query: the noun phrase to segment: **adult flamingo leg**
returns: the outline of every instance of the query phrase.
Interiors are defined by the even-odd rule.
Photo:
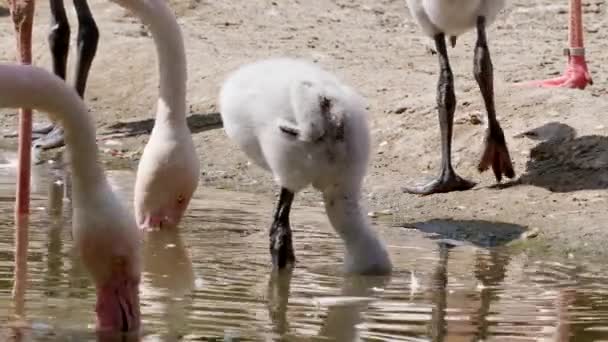
[[[439,79],[437,87],[437,103],[441,140],[441,162],[440,171],[438,177],[427,184],[419,186],[406,186],[401,189],[406,193],[424,195],[429,195],[437,193],[445,193],[455,191],[464,191],[470,189],[477,184],[459,176],[453,169],[451,155],[454,114],[456,106],[456,99],[454,89],[454,82],[453,73],[450,64],[446,46],[445,34],[441,33],[434,37],[436,47],[439,60],[440,70]]]
[[[29,109],[21,109],[19,117],[19,143],[18,151],[19,167],[17,187],[17,196],[16,213],[19,215],[25,215],[29,214],[29,201],[31,165],[31,143],[32,111]],[[20,63],[30,65],[32,62],[32,53],[31,49],[33,17],[35,4],[34,0],[9,0],[11,16],[17,37],[18,58]]]
[[[19,320],[25,317],[25,294],[27,286],[27,264],[28,244],[29,216],[25,215],[21,215],[16,218],[15,231],[16,232],[15,237],[16,244],[15,253],[15,258],[14,281],[12,294],[14,305],[14,314]]]
[[[87,2],[86,0],[73,0],[79,23],[77,39],[77,49],[75,77],[75,87],[79,95],[83,98],[91,65],[96,53],[99,37],[99,32]],[[53,69],[54,73],[65,80],[66,79],[67,59],[69,49],[70,31],[70,27],[66,14],[63,0],[50,0],[51,14],[51,28],[49,34],[48,39],[53,61]],[[50,126],[42,128],[35,133],[42,133],[46,135],[36,142],[35,146],[45,149],[50,149],[62,146],[64,145],[64,133],[62,127],[54,124]]]
[[[541,81],[535,81],[524,83],[531,86],[546,87],[559,87],[583,89],[588,85],[592,85],[593,82],[586,63],[585,56],[585,52],[583,35],[582,12],[582,0],[570,0],[569,38],[569,48],[565,50],[568,57],[568,63],[565,71],[563,75],[555,78]]]
[[[13,297],[16,301],[16,315],[23,315],[23,301],[27,280],[28,227],[27,223],[29,212],[30,188],[31,162],[32,109],[20,109],[19,122],[18,161],[18,167],[15,216],[16,227],[15,232],[15,266]],[[19,62],[28,65],[32,63],[32,30],[35,4],[35,0],[9,0],[10,12],[17,38],[17,46]]]

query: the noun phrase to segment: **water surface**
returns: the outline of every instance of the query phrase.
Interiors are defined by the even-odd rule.
[[[291,274],[273,277],[269,271],[267,232],[274,203],[272,198],[200,187],[178,233],[159,232],[146,235],[141,295],[144,341],[433,341],[589,341],[608,340],[608,275],[602,268],[574,261],[568,264],[530,258],[522,253],[514,254],[501,246],[500,235],[515,239],[523,230],[514,229],[517,234],[500,234],[510,226],[497,224],[487,243],[449,240],[449,225],[475,225],[479,222],[429,221],[412,229],[398,228],[389,220],[376,220],[375,227],[388,242],[395,269],[392,277],[346,277],[341,274],[342,246],[331,230],[321,207],[294,206],[292,220],[298,265]],[[14,308],[11,293],[13,278],[13,224],[12,216],[15,182],[14,155],[2,153],[0,159],[0,286],[0,339],[28,341],[93,341],[95,295],[92,285],[74,253],[70,232],[70,205],[66,200],[59,216],[49,211],[49,190],[57,174],[46,165],[34,168],[30,231],[29,276],[25,312],[29,325],[18,329],[12,315]],[[129,171],[109,172],[111,182],[130,206],[133,176]]]

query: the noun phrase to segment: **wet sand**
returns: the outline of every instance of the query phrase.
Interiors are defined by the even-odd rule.
[[[424,197],[402,194],[398,188],[434,176],[439,166],[439,133],[435,108],[437,61],[428,48],[432,43],[419,32],[402,0],[362,1],[313,0],[305,2],[247,1],[170,1],[184,30],[189,62],[188,102],[195,142],[202,161],[203,185],[262,194],[274,204],[272,177],[250,163],[220,129],[208,129],[216,118],[204,116],[216,112],[216,99],[223,77],[240,65],[263,57],[285,55],[314,59],[357,88],[368,99],[372,118],[373,156],[365,186],[370,211],[391,211],[394,226],[420,226],[434,219],[452,219],[458,224],[445,229],[465,240],[484,239],[496,235],[494,222],[520,226],[539,233],[531,246],[569,257],[593,256],[600,258],[608,256],[604,243],[608,238],[605,188],[608,184],[608,92],[606,80],[608,69],[608,24],[605,0],[585,1],[584,18],[588,61],[595,83],[585,91],[533,89],[512,86],[514,82],[557,76],[566,62],[561,52],[567,41],[567,0],[511,1],[488,33],[494,64],[498,113],[514,162],[519,181],[512,186],[496,189],[492,172],[476,173],[484,131],[484,107],[472,74],[473,33],[460,37],[456,48],[449,50],[456,80],[457,109],[454,142],[454,166],[461,175],[480,183],[471,191]],[[91,4],[101,32],[98,55],[93,64],[86,99],[94,114],[101,136],[111,140],[101,143],[107,163],[124,168],[134,168],[148,136],[157,92],[157,74],[152,40],[140,23],[116,5],[103,0]],[[51,69],[47,42],[49,3],[39,1],[35,23],[34,63]],[[15,57],[12,24],[4,11],[0,11],[0,61],[12,61]],[[519,134],[548,123],[559,123],[546,141],[515,137]],[[15,129],[18,120],[13,112],[1,112],[0,129],[4,133]],[[316,202],[321,198],[310,190],[297,197],[297,201]],[[76,23],[73,11],[69,10],[70,21]]]

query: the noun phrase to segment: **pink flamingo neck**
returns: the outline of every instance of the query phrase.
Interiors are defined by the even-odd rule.
[[[66,137],[66,144],[73,176],[73,195],[89,193],[95,193],[102,187],[109,187],[102,168],[98,158],[98,149],[95,138],[95,127],[86,107],[74,89],[67,88],[60,78],[51,74],[40,68],[32,66],[22,66],[0,64],[0,80],[4,83],[0,84],[0,107],[17,107],[25,104],[48,113],[52,119],[60,122],[64,128]],[[75,199],[75,203],[80,202]]]
[[[153,37],[158,58],[159,75],[160,79],[159,86],[160,87],[157,108],[155,128],[158,124],[184,128],[187,127],[185,111],[186,111],[186,96],[187,62],[181,29],[170,7],[163,1],[148,1],[112,0],[112,1],[133,12],[149,29]]]

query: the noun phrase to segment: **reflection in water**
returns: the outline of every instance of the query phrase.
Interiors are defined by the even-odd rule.
[[[29,217],[26,215],[16,215],[16,223],[14,228],[15,234],[14,245],[15,243],[14,264],[14,280],[13,289],[14,315],[17,320],[25,320],[25,292],[27,288],[27,272],[28,242]]]
[[[62,267],[63,263],[62,256],[62,234],[65,223],[63,219],[63,204],[64,186],[63,182],[57,180],[58,176],[52,176],[51,182],[49,182],[48,203],[47,212],[49,213],[50,223],[48,230],[47,245],[47,257],[45,283],[48,297],[56,297],[60,294],[58,290],[61,282]]]
[[[571,333],[571,326],[570,322],[571,318],[568,309],[574,304],[576,296],[576,291],[573,289],[568,288],[559,290],[558,297],[556,302],[558,319],[558,325],[556,331],[555,342],[566,342],[570,341]]]
[[[433,285],[431,291],[431,295],[433,306],[430,328],[430,335],[433,342],[442,342],[445,338],[447,326],[445,318],[447,306],[447,290],[448,279],[447,268],[450,249],[452,246],[446,243],[439,243],[439,258],[434,270],[432,277]]]
[[[530,259],[524,254],[459,240],[457,246],[437,242],[437,234],[447,222],[426,221],[427,230],[396,229],[378,220],[376,227],[388,243],[395,269],[391,280],[340,275],[344,249],[330,227],[321,207],[297,207],[296,248],[301,251],[297,265],[290,273],[274,274],[270,271],[267,250],[267,205],[274,201],[272,197],[202,188],[191,202],[191,208],[178,231],[160,231],[144,235],[141,298],[143,325],[142,341],[261,341],[278,340],[299,341],[320,340],[343,341],[457,341],[500,340],[589,341],[606,340],[608,335],[608,274],[602,265],[584,264],[573,260],[567,264]],[[10,220],[0,221],[0,341],[105,341],[94,333],[94,289],[72,248],[70,206],[58,207],[48,174],[39,180],[45,185],[33,193],[32,212],[29,223],[30,239],[28,288],[13,298],[11,292],[16,271],[13,256],[15,223]],[[0,217],[12,218],[15,181],[0,170]],[[112,172],[110,178],[127,204],[131,202],[132,174]],[[16,311],[26,314],[28,325],[24,328],[12,319]],[[476,227],[474,221],[458,221],[458,227]],[[493,223],[483,221],[484,228]]]
[[[143,277],[146,284],[165,292],[167,295],[175,297],[182,297],[190,293],[194,288],[194,272],[192,266],[192,262],[181,237],[179,230],[175,229],[169,230],[162,230],[150,232],[145,235],[143,247]]]
[[[336,341],[359,341],[360,337],[357,325],[362,322],[362,313],[367,309],[368,305],[373,299],[374,289],[382,289],[387,286],[390,280],[390,276],[373,277],[359,276],[352,275],[345,278],[342,287],[341,296],[347,297],[354,297],[356,300],[352,303],[347,304],[337,303],[329,308],[326,318],[322,325],[319,336],[332,339]]]
[[[273,332],[279,336],[285,336],[289,330],[289,326],[287,316],[287,311],[291,280],[293,275],[293,268],[288,268],[280,272],[272,272],[269,278],[267,294],[267,304],[269,315],[273,324]]]
[[[63,248],[62,238],[62,234],[64,226],[63,218],[60,216],[52,217],[48,230],[47,243],[46,274],[45,272],[45,287],[48,289],[46,294],[50,297],[58,297],[60,293],[59,287],[61,283],[62,267],[63,263],[62,246]]]
[[[321,322],[318,337],[335,341],[356,341],[361,340],[356,326],[362,322],[361,314],[375,298],[374,290],[378,291],[389,283],[391,276],[383,276],[379,277],[350,275],[343,278],[342,288],[338,297],[320,298],[329,307],[325,319]],[[292,333],[289,328],[288,318],[288,301],[290,293],[290,285],[294,270],[287,269],[282,272],[273,272],[270,276],[268,284],[268,309],[273,325],[273,332],[285,339]]]
[[[183,322],[187,320],[188,310],[188,304],[191,299],[189,296],[195,288],[195,277],[191,261],[178,229],[166,230],[153,231],[146,234],[143,249],[142,298],[145,299],[150,293],[154,293],[154,297],[163,298],[166,304],[160,304],[162,312],[160,316],[166,324],[167,333],[162,335],[163,340],[177,340],[184,332]]]
[[[480,299],[480,306],[473,318],[473,320],[477,325],[476,340],[486,340],[488,337],[488,327],[490,323],[487,321],[487,317],[490,313],[490,308],[492,301],[496,299],[496,290],[503,282],[505,278],[507,266],[510,260],[508,254],[501,254],[494,250],[489,250],[489,257],[481,249],[476,251],[475,260],[476,258],[474,273],[481,286],[479,295]]]
[[[473,298],[478,296],[479,302],[478,308],[470,313],[471,332],[469,334],[466,327],[451,327],[446,320],[448,310],[448,264],[450,252],[455,246],[442,241],[438,244],[439,250],[439,257],[432,276],[433,285],[430,291],[433,304],[432,315],[429,334],[432,341],[437,342],[449,340],[456,340],[470,334],[473,340],[485,341],[489,337],[488,330],[491,324],[487,319],[491,312],[492,301],[497,299],[496,292],[498,288],[504,281],[509,260],[508,254],[502,254],[495,250],[475,249],[473,272],[478,283],[476,287],[479,294],[469,294],[461,301],[457,292],[452,294],[455,304],[469,306],[477,301]],[[467,307],[455,308],[451,307],[451,311],[459,311],[466,312]],[[449,334],[450,328],[454,330],[454,334]]]

